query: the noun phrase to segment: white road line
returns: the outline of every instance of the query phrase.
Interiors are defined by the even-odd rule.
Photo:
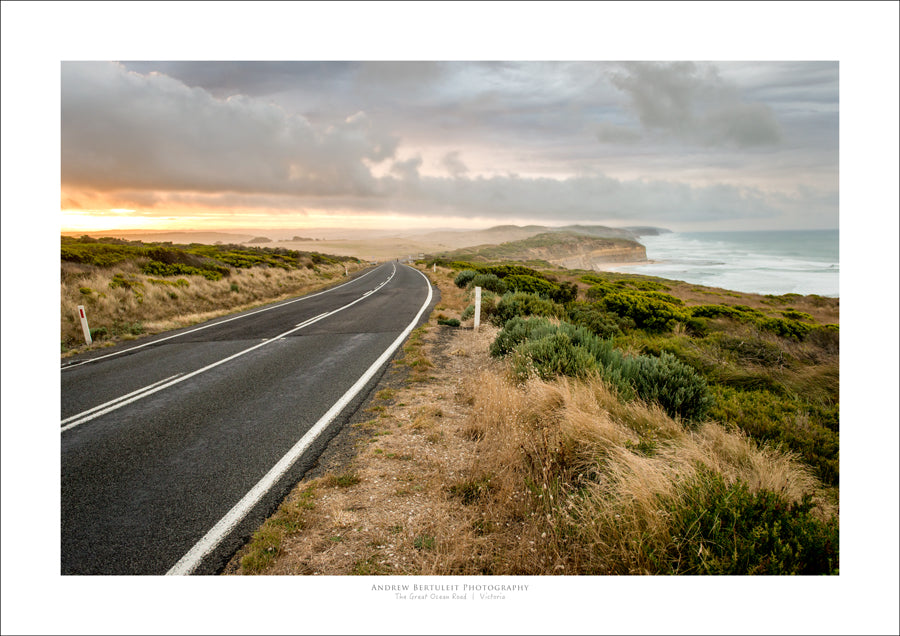
[[[306,321],[302,323],[297,324],[296,327],[303,327],[313,323],[327,316],[329,312],[326,312]]]
[[[253,488],[168,571],[167,575],[190,575],[206,556],[210,554],[285,473],[332,421],[356,396],[409,335],[430,303],[433,295],[430,282],[419,270],[415,270],[425,278],[428,288],[427,298],[415,317],[398,337],[348,390],[288,452],[275,465]]]
[[[164,383],[177,377],[182,374],[177,374],[151,384],[102,404],[62,420],[61,424],[65,424],[71,421],[116,403]]]
[[[119,355],[168,340],[179,337],[205,329],[274,309],[305,300],[327,293],[334,291],[344,286],[358,281],[377,270],[373,269],[359,277],[347,282],[329,289],[264,308],[196,328],[166,337],[157,339],[132,347],[72,364],[62,365],[61,370],[63,371],[111,357]]]
[[[69,418],[62,423],[78,418],[61,428],[61,433],[139,400],[143,398],[170,387],[244,355],[254,350],[276,341],[312,324],[346,309],[365,299],[369,295],[364,295],[350,303],[330,312],[326,312],[306,321],[279,335],[231,355],[185,375],[180,374],[170,381],[147,386],[142,389],[120,397]],[[391,275],[385,283],[390,281],[396,273],[396,266]]]

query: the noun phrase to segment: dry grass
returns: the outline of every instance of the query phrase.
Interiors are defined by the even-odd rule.
[[[694,433],[682,429],[658,408],[638,404],[622,405],[600,380],[546,382],[535,379],[516,387],[507,378],[484,372],[473,385],[473,405],[470,426],[482,434],[469,472],[472,476],[491,475],[492,497],[482,508],[486,526],[501,529],[495,536],[502,559],[495,560],[494,574],[608,574],[649,573],[656,570],[650,558],[673,541],[667,511],[682,495],[682,485],[695,481],[702,466],[723,476],[728,483],[743,480],[753,492],[764,489],[784,494],[790,501],[800,501],[804,493],[816,491],[818,484],[807,469],[785,454],[757,446],[753,442],[714,423],[707,423]],[[832,512],[824,501],[819,504],[822,517]]]
[[[468,544],[459,537],[475,540],[473,526],[477,518],[453,496],[448,488],[465,476],[475,444],[461,433],[466,423],[466,403],[455,395],[457,388],[448,375],[440,371],[440,379],[423,384],[414,382],[393,392],[388,413],[361,425],[367,436],[351,466],[345,473],[302,482],[281,509],[269,520],[252,543],[238,557],[240,574],[426,574],[473,573],[468,555],[460,552]],[[289,515],[300,493],[315,491],[311,509],[304,511],[303,530],[280,535],[277,542],[270,539],[281,518]],[[457,346],[485,348],[491,335],[458,331]],[[274,546],[275,556],[269,563],[256,556]],[[423,335],[423,347],[432,348],[436,334]],[[453,356],[454,360],[465,360],[464,356]]]
[[[344,265],[321,265],[317,271],[305,268],[290,270],[259,267],[233,270],[230,276],[214,282],[198,275],[161,278],[142,274],[138,265],[132,262],[106,268],[63,262],[61,272],[61,342],[69,354],[86,349],[77,312],[77,305],[84,305],[91,329],[101,329],[106,331],[94,346],[100,346],[114,341],[186,326],[229,313],[280,300],[315,290],[340,279],[344,272]],[[117,285],[117,280],[124,280],[128,285]],[[357,264],[349,264],[352,271]]]
[[[457,318],[471,302],[470,297],[472,293],[457,287],[452,283],[458,272],[449,268],[437,266],[432,270],[428,270],[431,280],[437,284],[441,291],[441,298],[434,311],[436,320],[441,314],[445,314],[447,318]]]
[[[301,529],[291,532],[269,529],[238,554],[243,566],[228,570],[240,574],[413,574],[420,575],[537,574],[626,574],[660,572],[656,556],[676,540],[669,512],[702,469],[722,475],[728,484],[740,480],[754,490],[778,491],[794,502],[819,487],[814,477],[790,455],[757,446],[754,442],[711,421],[692,432],[683,429],[659,408],[638,403],[623,404],[600,379],[514,382],[504,363],[490,358],[486,352],[497,331],[487,324],[478,331],[437,327],[434,312],[428,327],[419,333],[412,355],[429,361],[428,377],[379,398],[392,400],[376,419],[365,424],[366,435],[344,481],[334,475],[298,484],[293,498],[312,491]],[[452,292],[452,280],[432,275],[443,291]],[[835,512],[821,499],[817,512],[823,519]],[[271,560],[251,556],[260,552],[272,554]]]

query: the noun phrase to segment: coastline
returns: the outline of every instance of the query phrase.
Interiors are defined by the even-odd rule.
[[[616,272],[619,267],[631,267],[657,264],[662,261],[650,260],[636,261],[614,262],[596,263],[592,264],[595,271],[606,272]]]

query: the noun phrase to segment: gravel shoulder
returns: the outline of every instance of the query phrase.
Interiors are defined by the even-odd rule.
[[[261,574],[347,575],[352,574],[443,574],[465,559],[453,552],[457,546],[477,544],[477,520],[452,492],[471,466],[477,441],[467,429],[471,403],[465,388],[466,382],[488,367],[502,374],[503,367],[486,353],[497,328],[484,324],[477,330],[437,325],[440,303],[425,327],[396,356],[369,397],[350,422],[330,442],[316,465],[308,472],[265,525],[227,564],[224,575]],[[439,276],[431,277],[446,291],[453,294]]]

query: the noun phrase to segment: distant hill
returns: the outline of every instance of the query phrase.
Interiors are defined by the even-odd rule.
[[[584,233],[558,230],[539,234],[520,240],[491,245],[483,245],[440,253],[439,256],[448,260],[456,260],[477,262],[514,261],[525,262],[542,260],[561,267],[583,269],[595,269],[596,265],[606,263],[646,261],[646,251],[643,245],[629,238],[591,236]]]
[[[670,232],[666,229],[645,226],[628,228],[616,228],[599,225],[578,225],[554,227],[536,225],[521,226],[511,225],[502,225],[480,230],[449,230],[416,235],[415,240],[452,250],[467,247],[490,244],[495,245],[502,243],[523,240],[543,233],[569,233],[585,235],[600,238],[612,238],[635,239],[642,235],[649,235]]]

